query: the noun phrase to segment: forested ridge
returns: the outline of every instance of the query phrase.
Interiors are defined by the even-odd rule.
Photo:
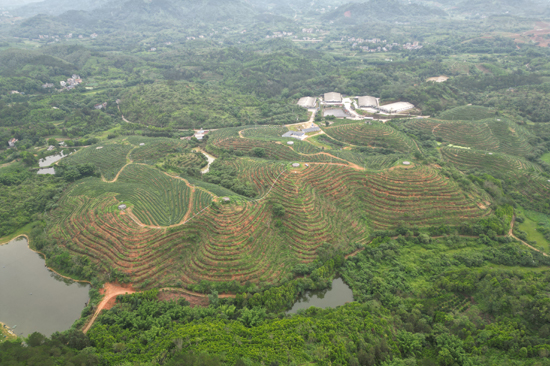
[[[539,2],[456,0],[404,2],[372,0],[363,2],[327,1],[88,1],[49,0],[0,13],[0,244],[26,234],[31,249],[42,253],[46,266],[65,277],[91,283],[90,299],[72,326],[47,336],[37,333],[0,342],[0,365],[231,365],[246,366],[311,365],[398,366],[550,365],[550,104],[548,100],[550,76],[548,7]],[[336,307],[291,310],[296,303],[313,294],[330,298],[337,279],[354,295]],[[416,107],[398,114],[358,108],[356,96],[378,97],[380,105],[406,101]],[[323,106],[318,98],[329,92],[341,93],[349,106]],[[301,97],[316,97],[316,112],[296,105]],[[109,298],[109,286],[131,289],[136,293]],[[282,135],[318,125],[301,140]],[[63,158],[48,167],[38,161],[62,154]],[[347,117],[329,116],[332,109]]]

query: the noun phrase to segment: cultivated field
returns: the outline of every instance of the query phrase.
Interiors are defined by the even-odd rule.
[[[107,143],[94,145],[79,151],[63,159],[63,163],[70,165],[73,164],[83,164],[90,163],[95,165],[99,170],[104,178],[111,181],[124,165],[127,165],[129,152],[136,147],[124,141],[116,143]]]
[[[385,148],[407,153],[413,152],[419,150],[414,141],[409,137],[387,125],[377,122],[368,123],[360,122],[323,128],[326,134],[338,141],[358,146],[367,146],[377,148]]]
[[[532,136],[529,131],[505,119],[498,120],[492,119],[476,121],[477,122],[430,120],[415,120],[407,122],[407,126],[413,129],[417,129],[425,133],[430,133],[441,140],[460,147],[468,147],[483,151],[494,152],[500,152],[511,155],[523,156],[527,154],[532,148],[528,141],[529,137]]]
[[[327,242],[347,253],[368,242],[371,232],[400,226],[457,225],[491,215],[493,205],[488,195],[474,186],[465,191],[453,180],[440,173],[440,168],[414,163],[408,167],[403,165],[418,148],[410,137],[382,124],[355,123],[339,125],[325,130],[336,138],[348,138],[350,143],[368,147],[372,142],[402,152],[389,155],[366,155],[358,147],[339,150],[322,151],[307,142],[295,140],[292,146],[279,136],[285,131],[283,127],[232,128],[211,132],[207,148],[219,157],[229,152],[234,155],[228,159],[219,158],[222,165],[229,165],[239,181],[252,184],[258,194],[254,199],[238,196],[224,188],[195,178],[190,182],[158,170],[163,164],[187,166],[195,154],[187,151],[187,143],[178,140],[130,138],[104,151],[118,154],[117,164],[110,163],[109,181],[96,178],[83,179],[66,192],[51,216],[50,234],[72,253],[88,256],[105,271],[117,270],[127,274],[134,285],[143,288],[155,286],[183,286],[204,280],[267,283],[277,283],[291,275],[294,265],[315,261],[318,247]],[[450,162],[462,168],[491,166],[528,170],[535,166],[519,158],[508,161],[501,154],[495,155],[497,163],[469,156],[473,151],[444,148],[441,153]],[[95,163],[105,169],[108,155],[100,155],[101,150],[89,149],[74,155],[92,156]],[[281,204],[285,212],[277,217],[273,208],[275,204]],[[265,153],[262,157],[255,156],[258,147]],[[298,168],[290,167],[292,162],[303,162]],[[223,196],[232,196],[230,204],[222,200]],[[124,211],[117,208],[122,202],[128,207]]]

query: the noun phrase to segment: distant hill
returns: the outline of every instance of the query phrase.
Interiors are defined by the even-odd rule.
[[[11,13],[18,16],[27,17],[32,17],[39,14],[54,15],[60,15],[69,10],[84,10],[89,11],[100,7],[111,2],[108,0],[47,0],[31,3],[14,9]]]
[[[406,4],[396,0],[372,0],[368,2],[358,3],[350,3],[339,7],[335,10],[323,16],[326,20],[339,21],[345,23],[365,23],[373,20],[380,21],[388,20],[393,22],[397,19],[401,19],[405,20],[418,17],[429,17],[444,16],[448,13],[438,8],[430,7],[420,4]]]
[[[440,0],[438,1],[450,14],[457,14],[474,16],[479,15],[486,15],[507,14],[514,15],[539,17],[548,13],[550,14],[550,2],[546,0]]]
[[[254,7],[240,0],[151,0],[147,1],[117,0],[107,2],[103,0],[88,0],[85,6],[72,7],[66,4],[64,0],[45,0],[40,6],[33,4],[19,8],[19,15],[32,14],[42,9],[44,14],[35,15],[21,23],[18,28],[13,31],[19,35],[35,37],[39,34],[58,34],[71,31],[92,32],[99,30],[106,32],[114,30],[123,29],[160,29],[177,26],[186,26],[217,23],[241,22],[252,21],[259,13]],[[64,9],[63,13],[52,8]]]
[[[26,17],[31,17],[41,14],[56,16],[71,19],[73,15],[81,12],[91,19],[102,20],[106,18],[110,19],[137,21],[152,21],[156,16],[161,16],[168,22],[175,19],[188,22],[193,20],[216,21],[254,15],[253,6],[242,0],[150,0],[146,1],[124,0],[46,0],[42,2],[29,4],[13,10],[14,15]]]

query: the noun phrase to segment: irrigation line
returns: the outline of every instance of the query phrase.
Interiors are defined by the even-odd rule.
[[[204,208],[200,211],[187,220],[180,225],[185,225],[186,223],[190,221],[194,218],[199,215],[205,210],[212,206],[213,205],[213,201],[210,205]],[[179,224],[178,226],[180,226]]]
[[[282,174],[286,172],[286,170],[283,170],[278,176],[268,191],[262,197],[255,200],[253,200],[247,201],[253,203],[257,202],[266,198],[274,187],[274,186],[277,182],[279,178]],[[283,166],[285,165],[283,164],[282,164]]]

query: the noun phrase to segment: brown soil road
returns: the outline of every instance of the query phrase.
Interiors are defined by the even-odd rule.
[[[136,291],[131,288],[131,286],[123,286],[118,284],[112,283],[106,283],[103,289],[99,290],[105,295],[103,299],[98,306],[93,316],[83,330],[83,333],[87,333],[87,332],[91,327],[102,310],[106,309],[107,310],[111,308],[115,305],[116,300],[116,296],[120,295],[127,294],[135,293]]]
[[[113,283],[106,283],[101,291],[104,293],[104,297],[98,306],[93,316],[83,330],[83,333],[87,333],[99,315],[102,310],[109,310],[115,305],[117,296],[120,295],[129,294],[139,292],[132,289],[131,286],[124,286]],[[180,288],[161,288],[159,291],[159,298],[162,300],[171,300],[183,297],[194,306],[208,306],[208,295],[206,294],[198,293]],[[219,294],[218,298],[235,298],[236,294]],[[177,295],[172,297],[170,294]]]

